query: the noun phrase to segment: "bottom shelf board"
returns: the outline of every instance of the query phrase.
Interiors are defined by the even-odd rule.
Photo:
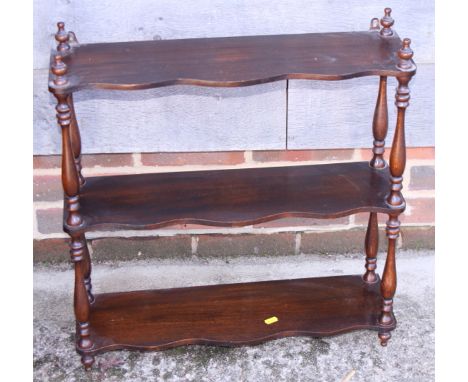
[[[194,344],[212,344],[230,346],[261,343],[267,340],[290,336],[326,336],[357,329],[379,329],[378,319],[381,307],[380,283],[366,284],[359,275],[353,275],[244,283],[103,294],[97,295],[91,310],[90,333],[95,346],[87,352],[93,353],[106,350],[121,349],[153,349],[160,350],[181,345]],[[274,316],[278,318],[277,322],[267,325],[264,320]]]

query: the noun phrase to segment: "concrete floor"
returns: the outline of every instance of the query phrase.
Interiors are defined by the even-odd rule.
[[[321,339],[304,337],[280,339],[259,346],[232,348],[197,346],[186,346],[162,352],[133,352],[121,351],[106,353],[98,356],[91,372],[85,372],[74,349],[74,320],[72,307],[73,273],[70,265],[52,266],[36,266],[34,274],[34,381],[269,381],[343,381],[346,375],[353,375],[349,381],[399,381],[434,381],[434,252],[398,252],[398,286],[395,301],[395,314],[399,322],[387,348],[380,347],[376,332],[360,331]],[[93,272],[93,285],[95,293],[104,292],[262,280],[362,273],[364,261],[362,256],[344,255],[298,255],[300,256],[240,258],[209,260],[200,259],[152,261],[100,264],[95,266]],[[382,271],[384,255],[379,255],[378,270]]]

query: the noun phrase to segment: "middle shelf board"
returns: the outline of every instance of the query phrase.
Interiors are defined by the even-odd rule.
[[[316,165],[181,172],[92,177],[87,179],[80,195],[80,211],[85,223],[73,231],[87,231],[101,229],[147,229],[187,223],[232,227],[250,225],[286,217],[335,218],[361,212],[374,212],[387,213],[394,211],[386,204],[385,199],[390,189],[389,173],[388,168],[378,170],[371,168],[367,161]]]

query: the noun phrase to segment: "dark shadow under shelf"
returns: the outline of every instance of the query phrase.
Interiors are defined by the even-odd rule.
[[[369,284],[364,283],[359,275],[312,278],[217,285],[197,287],[101,294],[96,296],[96,300],[91,309],[90,331],[94,346],[89,352],[124,348],[135,349],[161,349],[190,344],[213,344],[231,346],[247,344],[254,344],[281,337],[306,335],[313,336],[325,336],[358,329],[380,330],[378,319],[381,309],[380,282]],[[264,320],[273,316],[278,317],[278,322],[267,325]]]
[[[387,213],[393,211],[384,201],[390,189],[388,168],[381,170],[372,169],[367,162],[352,162],[331,164],[283,167],[220,170],[93,177],[88,178],[80,196],[80,211],[85,223],[72,231],[86,231],[102,229],[147,229],[187,223],[230,227],[250,225],[286,217],[335,218],[361,212],[374,212]]]

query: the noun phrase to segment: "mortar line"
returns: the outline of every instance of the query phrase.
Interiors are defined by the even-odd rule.
[[[360,225],[357,224],[352,226],[350,225],[334,226],[330,228],[322,226],[318,227],[305,226],[299,227],[288,227],[272,228],[267,230],[259,229],[242,230],[240,229],[231,230],[227,229],[213,230],[194,229],[189,231],[175,230],[164,230],[118,231],[101,231],[87,232],[86,237],[92,240],[102,238],[119,238],[142,237],[169,237],[183,235],[189,236],[212,235],[243,235],[241,234],[256,235],[260,234],[273,235],[279,233],[323,233],[348,231],[359,228],[365,228],[366,224]],[[64,233],[54,233],[44,234],[39,232],[34,238],[38,240],[62,238],[68,238],[68,235]],[[402,228],[406,227],[431,228],[435,226],[435,222],[424,223],[403,223]],[[386,227],[385,223],[379,224],[379,227],[384,228]]]

